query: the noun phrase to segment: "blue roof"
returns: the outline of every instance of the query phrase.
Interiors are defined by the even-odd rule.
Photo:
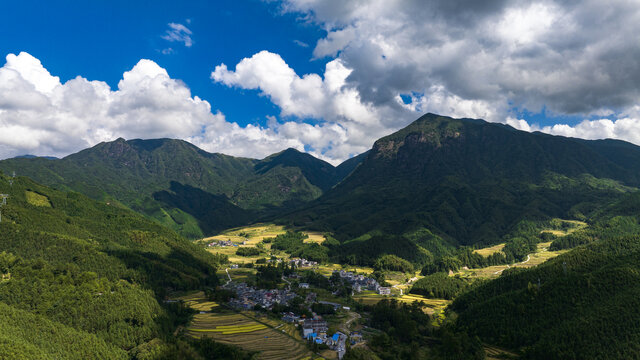
[[[307,335],[308,340],[310,338],[315,338],[317,337],[317,333],[311,333]]]
[[[337,341],[339,338],[339,334],[337,333],[333,335],[332,338],[333,341]]]
[[[320,338],[316,338],[315,342],[318,344],[322,344],[322,339]]]

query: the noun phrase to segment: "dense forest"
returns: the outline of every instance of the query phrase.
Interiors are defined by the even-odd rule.
[[[513,269],[505,271],[498,279],[484,283],[459,296],[452,305],[452,310],[458,313],[457,325],[459,329],[475,334],[487,342],[522,351],[526,358],[549,359],[627,359],[640,357],[640,317],[636,310],[640,304],[640,240],[640,196],[633,194],[600,212],[590,227],[569,238],[589,238],[588,244],[578,246],[569,252],[531,269]]]
[[[0,175],[0,189],[9,195],[6,205],[1,207],[0,238],[0,340],[4,354],[13,359],[35,359],[39,358],[76,359],[99,358],[121,359],[202,358],[198,345],[172,336],[175,327],[188,319],[190,312],[178,305],[163,303],[167,293],[216,286],[219,282],[215,275],[218,259],[173,232],[131,211],[113,204],[99,203],[77,193],[55,191],[23,177],[12,179]]]
[[[485,356],[482,344],[477,337],[470,337],[466,333],[458,331],[447,325],[437,328],[432,326],[430,316],[423,311],[422,305],[417,302],[410,304],[400,303],[393,299],[385,299],[372,306],[358,305],[361,311],[365,311],[370,314],[368,325],[381,331],[368,342],[368,346],[374,353],[361,348],[348,350],[344,358],[348,360],[371,359],[379,358],[385,360],[399,359],[406,360],[436,359],[447,360],[483,360]]]

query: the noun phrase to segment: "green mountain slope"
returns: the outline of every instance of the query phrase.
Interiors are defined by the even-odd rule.
[[[342,239],[353,238],[372,231],[395,234],[414,231],[423,227],[453,244],[495,243],[523,219],[542,220],[550,217],[581,218],[600,205],[607,203],[640,184],[640,147],[618,141],[587,141],[516,130],[508,126],[469,119],[456,119],[428,114],[401,130],[377,141],[362,163],[341,183],[305,208],[287,216],[285,222],[334,232]]]
[[[314,199],[341,180],[333,166],[310,155],[289,149],[261,160],[234,157],[206,152],[185,141],[168,139],[142,140],[119,140],[103,143],[60,159],[34,158],[17,158],[0,161],[0,169],[8,174],[14,171],[49,186],[61,189],[77,191],[97,200],[120,203],[150,217],[188,237],[193,238],[211,234],[223,229],[241,225],[266,215],[280,212]]]
[[[588,231],[593,241],[534,268],[505,271],[501,277],[475,288],[456,299],[452,307],[458,313],[457,326],[479,336],[486,342],[524,351],[525,358],[546,359],[630,359],[640,357],[640,316],[637,311],[640,300],[640,197],[637,192],[600,214]],[[635,212],[631,216],[627,211],[633,208]]]
[[[60,192],[38,184],[25,177],[15,178],[11,186],[7,177],[0,175],[0,191],[9,194],[6,205],[1,207],[0,238],[0,325],[0,354],[8,354],[23,348],[22,358],[123,358],[143,344],[146,348],[169,346],[165,342],[173,330],[178,313],[162,305],[161,300],[168,291],[197,289],[219,284],[215,272],[219,262],[213,256],[175,233],[127,209],[94,201],[81,194]]]

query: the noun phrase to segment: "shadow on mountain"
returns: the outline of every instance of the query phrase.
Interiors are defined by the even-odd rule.
[[[214,195],[198,188],[172,181],[170,185],[170,189],[156,192],[152,195],[154,199],[167,205],[167,206],[177,208],[192,216],[197,220],[200,227],[205,234],[212,234],[228,228],[240,226],[246,224],[255,218],[255,213],[245,210],[231,203],[227,197],[223,195]]]

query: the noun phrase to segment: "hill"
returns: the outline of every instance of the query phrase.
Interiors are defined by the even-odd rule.
[[[38,184],[25,177],[16,177],[11,185],[7,177],[0,175],[0,190],[10,196],[1,208],[0,237],[0,330],[0,345],[3,355],[14,354],[16,358],[62,358],[75,359],[98,358],[132,358],[133,352],[139,358],[177,349],[170,335],[184,313],[178,308],[161,303],[168,292],[192,290],[219,284],[215,274],[219,260],[175,233],[127,209],[94,201],[78,193],[57,191]]]
[[[234,157],[221,154],[208,153],[185,141],[169,139],[139,140],[118,139],[112,142],[102,143],[61,159],[33,158],[16,158],[0,161],[0,170],[8,174],[14,171],[49,186],[60,189],[77,191],[97,200],[112,203],[119,203],[154,219],[187,237],[194,238],[212,234],[224,229],[244,224],[266,215],[278,213],[316,198],[341,180],[335,168],[330,164],[293,149],[289,149],[261,160]]]
[[[640,317],[636,310],[640,303],[640,242],[638,238],[640,231],[640,195],[636,193],[623,199],[599,214],[591,227],[584,230],[592,240],[589,244],[580,246],[569,252],[531,269],[506,270],[498,279],[483,284],[462,295],[453,303],[452,308],[459,315],[456,323],[459,328],[479,336],[486,342],[523,351],[525,358],[550,359],[628,359],[639,357]]]
[[[620,141],[590,141],[519,131],[505,125],[470,119],[459,119],[427,114],[400,131],[378,140],[359,166],[338,185],[302,209],[284,217],[283,222],[324,231],[332,231],[343,241],[371,234],[380,250],[395,253],[391,246],[381,246],[377,233],[395,235],[411,234],[425,228],[444,243],[452,245],[494,244],[511,232],[523,221],[543,221],[554,217],[584,219],[595,209],[621,196],[640,185],[640,147]],[[415,247],[405,240],[403,248],[417,254]]]

